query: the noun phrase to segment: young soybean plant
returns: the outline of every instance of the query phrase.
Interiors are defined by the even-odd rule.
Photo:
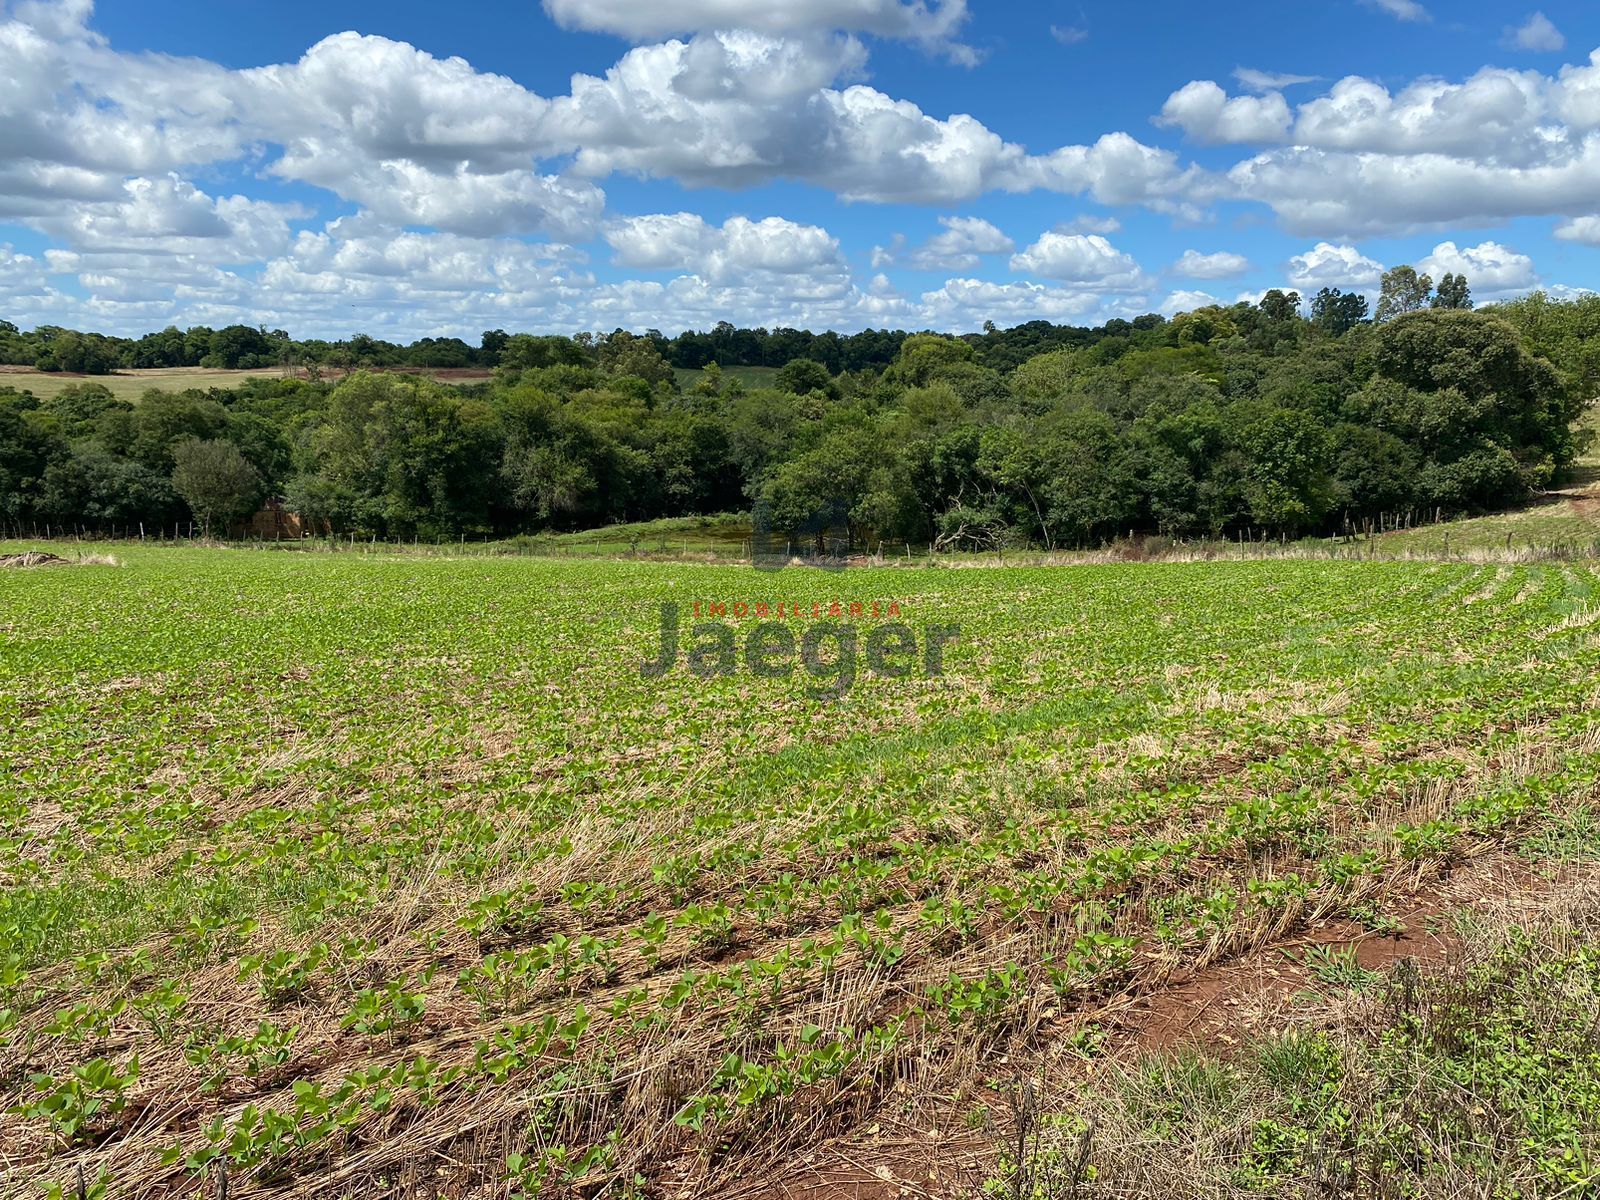
[[[1155,986],[1182,954],[1226,962],[1315,912],[1363,911],[1406,879],[1522,836],[1600,775],[1592,745],[1593,629],[1569,623],[1589,571],[1526,566],[1506,580],[1468,563],[1235,562],[1045,570],[851,572],[849,587],[902,598],[917,645],[903,679],[873,670],[870,618],[785,617],[794,644],[785,678],[751,671],[750,625],[735,624],[733,673],[694,674],[688,655],[720,669],[724,635],[694,636],[685,587],[733,596],[752,573],[707,566],[278,553],[144,553],[115,581],[79,574],[0,581],[0,879],[0,1052],[38,1067],[5,1095],[0,1145],[27,1147],[10,1168],[43,1181],[87,1145],[132,1164],[132,1200],[174,1193],[221,1159],[303,1192],[334,1171],[360,1191],[368,1155],[398,1151],[393,1129],[446,1130],[419,1157],[472,1175],[471,1186],[554,1192],[578,1183],[621,1195],[637,1169],[657,1190],[671,1160],[736,1175],[811,1152],[807,1131],[826,1126],[848,1137],[887,1096],[920,1104],[918,1064],[965,1061],[956,1049],[1012,1037],[1012,1017],[1053,985],[1077,1013],[1068,1046],[1086,1055],[1115,1046],[1094,1018],[1112,990]],[[606,1151],[619,1097],[645,1078],[668,1081],[643,1101],[665,1127]],[[486,1149],[473,1138],[527,1115],[498,1105],[536,1093],[557,1096],[540,1139]],[[680,604],[679,643],[669,671],[641,679],[662,603]],[[808,628],[856,625],[853,663],[840,636],[817,637],[820,674],[800,659]],[[923,672],[930,627],[959,624],[938,677]],[[850,678],[848,697],[809,696]]]
[[[858,673],[858,650],[863,644],[867,669],[885,679],[906,679],[919,672],[929,679],[943,675],[945,648],[961,638],[959,625],[928,626],[921,645],[913,628],[897,621],[875,625],[862,637],[857,626],[831,619],[813,621],[798,640],[788,621],[762,621],[750,628],[741,651],[735,627],[721,620],[702,621],[691,628],[692,642],[682,653],[689,672],[702,680],[734,676],[742,664],[752,677],[769,681],[792,678],[798,666],[817,683],[806,690],[811,699],[841,699],[853,689]],[[661,604],[660,645],[654,657],[639,664],[640,677],[653,681],[667,675],[679,661],[681,608],[675,603]],[[767,617],[770,606],[764,603],[753,606],[755,618]],[[827,612],[830,618],[842,615],[841,605],[833,604]],[[863,604],[850,605],[851,616],[862,616]],[[898,605],[893,605],[889,615],[898,616]],[[736,611],[752,606],[734,605]]]
[[[363,1034],[384,1034],[401,1029],[421,1019],[426,1009],[426,999],[423,994],[405,991],[406,980],[394,980],[380,988],[359,990],[341,1024]]]

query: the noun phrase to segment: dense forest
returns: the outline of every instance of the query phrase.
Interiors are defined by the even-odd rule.
[[[217,369],[297,369],[315,378],[328,371],[405,368],[451,369],[537,366],[550,351],[547,339],[485,330],[477,347],[455,337],[420,339],[405,346],[360,334],[337,342],[292,339],[287,332],[247,326],[168,328],[133,340],[45,325],[26,332],[0,319],[0,364],[32,367],[37,370],[100,375],[123,369],[202,367]],[[743,329],[724,322],[709,332],[688,331],[670,339],[654,329],[640,335],[669,366],[696,370],[708,365],[778,367],[801,357],[818,362],[836,374],[892,364],[907,333],[870,330],[850,336],[791,329]],[[1063,344],[1079,344],[1091,331],[1037,322],[995,337],[996,345],[1004,341],[1015,365],[1039,350]],[[584,362],[607,338],[582,333],[569,341],[574,362]]]
[[[1578,452],[1572,424],[1600,390],[1600,296],[1560,302],[1543,294],[1473,312],[1465,280],[1431,281],[1393,272],[1374,318],[1363,297],[1324,290],[1306,306],[1297,295],[1271,291],[1261,301],[1076,329],[1039,322],[965,337],[879,332],[845,336],[719,327],[708,333],[560,337],[486,332],[480,345],[430,338],[404,348],[362,337],[330,345],[242,327],[164,331],[136,340],[0,323],[0,358],[71,370],[187,364],[275,369],[232,388],[150,393],[130,404],[93,381],[75,383],[50,400],[0,386],[0,518],[13,527],[102,530],[226,524],[274,495],[321,531],[387,538],[479,538],[669,516],[741,511],[790,538],[933,543],[951,549],[1090,546],[1133,531],[1177,537],[1293,536],[1349,530],[1400,513],[1424,519],[1503,507],[1553,483]],[[456,386],[383,367],[493,366],[493,377]],[[722,367],[777,366],[771,387],[749,388]],[[673,367],[703,368],[685,387]]]

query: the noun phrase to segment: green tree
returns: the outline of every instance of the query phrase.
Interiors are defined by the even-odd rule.
[[[1428,307],[1433,289],[1433,281],[1428,275],[1419,275],[1414,268],[1408,265],[1402,265],[1385,272],[1382,278],[1381,295],[1376,314],[1377,321],[1383,323],[1405,314],[1419,311]]]
[[[0,514],[19,522],[33,515],[39,500],[44,477],[52,462],[64,455],[65,446],[42,427],[34,412],[25,408],[17,400],[0,393]]]
[[[1518,300],[1498,304],[1484,311],[1509,322],[1518,329],[1534,356],[1546,358],[1562,373],[1574,395],[1585,400],[1600,400],[1600,295],[1591,293],[1566,300],[1558,300],[1543,292],[1537,292]]]
[[[205,535],[209,536],[214,524],[226,524],[250,511],[261,498],[261,476],[231,441],[191,439],[178,444],[173,451],[175,465],[171,479],[173,488],[200,521]]]
[[[277,364],[277,346],[262,329],[241,325],[232,325],[216,331],[210,336],[207,351],[200,365],[215,368],[228,369],[269,367]]]
[[[169,326],[163,330],[148,334],[138,340],[130,353],[128,365],[137,368],[159,368],[192,365],[185,360],[185,337],[175,326]]]
[[[1277,533],[1296,534],[1319,522],[1333,501],[1333,491],[1328,472],[1328,441],[1326,429],[1311,413],[1288,409],[1274,409],[1257,416],[1240,432],[1239,445],[1249,463],[1245,473],[1245,497],[1255,523]]]
[[[924,386],[938,378],[944,368],[973,361],[975,353],[973,347],[964,341],[932,334],[917,334],[905,339],[894,362],[885,374],[885,380],[893,384],[912,387]]]
[[[214,331],[208,326],[193,326],[184,332],[183,340],[182,365],[197,366],[210,351],[211,338]]]
[[[1474,306],[1467,277],[1463,274],[1446,274],[1438,284],[1437,292],[1430,303],[1433,309],[1457,310],[1471,310]]]
[[[778,466],[761,495],[774,529],[792,534],[797,542],[812,538],[819,553],[827,553],[830,538],[842,533],[851,549],[861,543],[875,516],[880,516],[886,507],[880,496],[870,505],[862,503],[875,491],[891,491],[876,469],[883,465],[877,441],[867,429],[846,427],[830,434],[815,448]]]
[[[312,473],[321,475],[328,485],[321,493],[341,498],[340,525],[395,537],[452,537],[467,529],[484,529],[501,458],[502,434],[494,411],[479,401],[465,400],[444,385],[415,377],[357,372],[330,393],[326,421],[312,437]]]
[[[834,394],[833,377],[823,365],[810,359],[798,358],[789,362],[779,370],[775,385],[782,391],[801,396],[816,392]]]
[[[502,469],[512,503],[519,509],[536,516],[542,523],[578,512],[594,488],[594,478],[588,466],[564,446],[547,443],[520,446],[506,454]]]
[[[484,331],[481,337],[478,357],[481,366],[494,367],[500,365],[502,353],[508,340],[508,334],[502,329]]]
[[[617,330],[600,341],[597,346],[597,361],[601,376],[608,378],[637,378],[652,386],[672,383],[675,376],[672,368],[663,357],[656,343],[650,339],[637,336],[623,330]]]
[[[1405,512],[1415,504],[1420,463],[1418,454],[1402,440],[1386,430],[1342,422],[1330,431],[1331,509],[1342,516],[1344,522],[1353,528],[1362,518],[1376,518],[1379,514]]]
[[[720,397],[728,381],[720,365],[714,362],[709,362],[701,369],[701,375],[692,388],[691,395],[700,400],[712,400]]]
[[[80,522],[93,528],[126,527],[142,521],[157,529],[183,516],[183,507],[168,478],[138,463],[112,455],[88,442],[74,448],[72,453],[51,463],[45,473],[38,507],[41,515],[64,526]]]
[[[195,393],[178,394],[151,389],[146,392],[131,410],[111,408],[99,423],[97,433],[108,449],[125,454],[158,475],[169,476],[175,467],[174,449],[180,442],[191,439],[209,440],[222,436],[228,424],[228,413],[218,401]]]
[[[1087,410],[1056,414],[1041,423],[1036,435],[1049,472],[1043,488],[1046,516],[1058,539],[1082,546],[1092,546],[1125,532],[1137,519],[1139,493],[1128,444],[1117,422],[1108,414]]]
[[[963,510],[955,521],[943,520],[945,536],[950,536],[952,523],[959,529],[982,529],[987,533],[1021,524],[1053,551],[1058,537],[1057,523],[1047,511],[1051,498],[1049,491],[1057,463],[1030,429],[1014,427],[985,430],[982,436],[976,466],[988,486],[986,498],[978,489],[960,489],[954,499]],[[1002,497],[1010,502],[1004,505],[995,504]]]
[[[92,434],[105,414],[114,409],[130,413],[133,407],[124,401],[117,401],[109,389],[97,382],[68,386],[42,404],[41,411],[57,421],[62,435],[70,440],[79,440]]]
[[[1298,318],[1302,300],[1300,293],[1292,291],[1286,293],[1278,289],[1272,289],[1267,292],[1257,305],[1258,310],[1267,321],[1276,322],[1292,321]]]
[[[1040,411],[1069,394],[1075,389],[1082,374],[1088,364],[1077,350],[1057,350],[1038,355],[1024,362],[1015,369],[1010,378],[1011,390],[1015,396],[1026,402],[1036,411]]]
[[[1408,314],[1383,327],[1372,350],[1377,375],[1349,401],[1346,419],[1392,432],[1420,453],[1419,498],[1425,504],[1461,509],[1481,509],[1515,499],[1531,489],[1544,487],[1577,453],[1571,424],[1582,411],[1582,403],[1549,362],[1531,355],[1512,326],[1496,317],[1472,312],[1441,310]]]
[[[259,473],[264,490],[270,493],[278,490],[292,469],[292,448],[280,425],[256,413],[235,411],[229,414],[223,437],[237,446],[245,458]]]
[[[1229,309],[1213,304],[1186,313],[1178,314],[1170,324],[1169,329],[1177,344],[1181,346],[1208,346],[1215,342],[1225,341],[1239,333],[1233,314]],[[1282,297],[1282,292],[1274,294]]]
[[[1311,301],[1311,321],[1318,328],[1333,337],[1341,337],[1368,319],[1369,307],[1366,297],[1359,293],[1345,293],[1336,288],[1322,288]]]
[[[37,370],[49,372],[60,371],[93,375],[108,374],[118,366],[117,350],[107,339],[95,334],[83,334],[75,331],[45,327],[34,332],[44,340],[44,347],[35,363]]]
[[[513,334],[499,345],[498,365],[513,370],[537,369],[559,366],[588,366],[591,357],[570,338],[554,336],[537,336],[526,334]]]

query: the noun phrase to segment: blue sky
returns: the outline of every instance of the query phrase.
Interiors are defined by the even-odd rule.
[[[886,0],[552,0],[466,5],[284,0],[269,6],[174,0],[0,0],[0,314],[24,326],[50,322],[131,334],[169,324],[259,322],[303,336],[477,334],[484,329],[704,328],[718,320],[824,328],[971,328],[1040,318],[1077,323],[1253,296],[1272,286],[1373,291],[1382,268],[1404,262],[1468,273],[1481,300],[1543,287],[1560,294],[1600,286],[1600,12],[1573,0],[1524,7],[1460,0],[1327,0],[1317,5],[1156,3],[1134,6]]]

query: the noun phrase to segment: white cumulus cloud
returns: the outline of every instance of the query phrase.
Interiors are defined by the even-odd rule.
[[[1216,305],[1220,303],[1218,298],[1204,291],[1190,290],[1174,290],[1157,307],[1156,311],[1166,316],[1170,317],[1182,312],[1191,312],[1197,309]]]
[[[1567,39],[1542,11],[1533,13],[1522,25],[1507,31],[1507,39],[1510,44],[1518,48],[1535,52],[1555,53],[1565,49]]]
[[[91,0],[0,0],[0,220],[43,234],[45,247],[0,257],[0,299],[13,319],[89,323],[132,332],[169,321],[263,321],[342,334],[363,323],[380,332],[477,331],[490,325],[568,329],[728,319],[821,327],[982,325],[957,305],[986,306],[992,319],[1084,319],[1137,310],[1153,281],[1109,237],[1123,228],[1115,215],[1078,215],[1019,251],[990,213],[946,217],[924,243],[897,237],[871,255],[879,279],[857,285],[840,241],[820,226],[757,213],[714,223],[692,212],[618,217],[602,189],[613,175],[738,191],[794,180],[846,201],[934,206],[944,214],[992,193],[1056,192],[1067,209],[1141,207],[1186,223],[1215,220],[1218,202],[1263,206],[1310,249],[1288,265],[1295,285],[1374,288],[1381,266],[1355,248],[1366,238],[1428,232],[1429,264],[1465,271],[1479,295],[1510,294],[1539,280],[1531,260],[1497,242],[1446,236],[1530,216],[1552,217],[1560,240],[1600,245],[1600,55],[1542,71],[1488,67],[1462,78],[1318,80],[1239,67],[1234,91],[1201,79],[1172,92],[1157,120],[1197,142],[1246,148],[1207,154],[1206,165],[1117,129],[1069,146],[1022,145],[970,113],[930,108],[869,84],[869,45],[884,37],[961,57],[969,10],[964,0],[822,0],[806,5],[733,0],[546,0],[557,23],[632,40],[610,68],[575,74],[564,93],[543,97],[514,79],[392,39],[349,32],[322,39],[293,60],[239,71],[205,59],[121,50],[93,28]],[[1225,279],[1251,268],[1241,253],[1193,251],[1169,269],[1174,278]],[[1551,53],[1563,35],[1536,13],[1506,33],[1514,47]],[[597,282],[576,247],[597,244],[615,268],[652,273],[647,279]],[[918,297],[901,294],[894,268],[962,276]],[[1042,282],[972,280],[993,259]],[[1416,0],[1373,0],[1403,20],[1429,16]]]
[[[1117,249],[1102,235],[1070,234],[1052,231],[1043,235],[1028,248],[1011,259],[1011,270],[1056,280],[1075,283],[1100,290],[1139,287],[1144,279],[1139,267],[1131,256]]]
[[[1538,286],[1539,278],[1531,258],[1493,241],[1485,242],[1477,246],[1462,248],[1451,240],[1437,245],[1431,254],[1416,264],[1417,271],[1432,276],[1436,283],[1446,274],[1466,275],[1477,300],[1491,300],[1525,293]]]
[[[1186,278],[1209,280],[1232,278],[1246,273],[1253,269],[1248,257],[1227,251],[1205,254],[1189,248],[1171,269],[1171,274]]]
[[[616,34],[640,42],[672,35],[743,29],[777,36],[842,30],[917,41],[952,51],[957,58],[968,59],[971,54],[953,40],[968,17],[965,0],[913,0],[808,0],[804,3],[774,3],[769,0],[621,0],[543,0],[544,10],[563,27]]]
[[[934,235],[921,245],[906,252],[903,238],[890,247],[876,247],[874,253],[874,265],[880,267],[899,262],[914,269],[928,271],[969,271],[977,267],[984,256],[1011,254],[1016,248],[1014,241],[989,221],[975,217],[942,216],[938,220],[944,231]]]
[[[247,261],[282,251],[290,239],[289,222],[310,215],[296,206],[276,204],[240,196],[213,198],[174,174],[156,178],[127,179],[118,198],[89,202],[40,215],[35,224],[82,250],[167,254],[196,254],[218,261]]]
[[[1561,240],[1577,242],[1589,245],[1600,246],[1600,216],[1588,215],[1574,218],[1560,224],[1554,231],[1554,236]]]
[[[1582,216],[1592,212],[1600,173],[1600,54],[1598,50],[1586,64],[1564,66],[1554,75],[1487,67],[1460,81],[1427,77],[1394,91],[1376,80],[1350,76],[1293,109],[1286,133],[1280,134],[1277,118],[1257,120],[1263,110],[1237,105],[1257,105],[1274,97],[1230,97],[1212,81],[1193,82],[1170,97],[1161,119],[1204,141],[1232,141],[1264,147],[1227,170],[1228,193],[1235,199],[1269,205],[1292,233],[1344,239],[1458,224],[1485,224],[1526,215]],[[1188,183],[1191,197],[1216,195],[1214,178],[1200,175]]]
[[[1110,235],[1120,232],[1123,227],[1121,222],[1114,217],[1089,214],[1080,214],[1057,227],[1058,232]]]
[[[752,33],[719,33],[632,50],[603,76],[576,76],[569,96],[556,99],[541,129],[554,149],[574,154],[577,173],[596,178],[620,172],[678,180],[692,186],[746,187],[785,178],[816,184],[850,200],[953,205],[992,191],[1048,190],[1091,195],[1104,202],[1170,207],[1192,178],[1171,153],[1144,146],[1126,134],[1107,135],[1092,146],[1071,146],[1036,157],[965,113],[941,118],[869,86],[828,87],[828,81],[860,68],[859,47],[847,42],[799,43]]]
[[[1050,287],[1033,282],[998,283],[973,279],[949,279],[941,288],[922,294],[920,314],[926,326],[960,332],[977,330],[988,320],[1004,326],[1042,319],[1063,323],[1075,323],[1087,320],[1100,311],[1104,299],[1094,291]]]
[[[1343,290],[1374,291],[1380,286],[1384,265],[1366,256],[1353,246],[1321,242],[1308,251],[1292,257],[1289,262],[1288,281],[1297,290],[1307,295],[1323,288],[1335,288]]]
[[[1179,128],[1192,138],[1206,143],[1258,143],[1279,141],[1286,137],[1292,121],[1291,111],[1283,96],[1275,92],[1260,96],[1228,97],[1223,89],[1213,81],[1194,81],[1172,94],[1164,104],[1158,123]]]
[[[604,235],[613,249],[613,261],[620,266],[644,269],[685,271],[718,282],[746,280],[753,274],[820,277],[842,282],[848,274],[837,240],[822,228],[775,217],[754,221],[741,216],[732,218],[719,227],[710,225],[696,214],[686,212],[626,218],[610,226]]]

